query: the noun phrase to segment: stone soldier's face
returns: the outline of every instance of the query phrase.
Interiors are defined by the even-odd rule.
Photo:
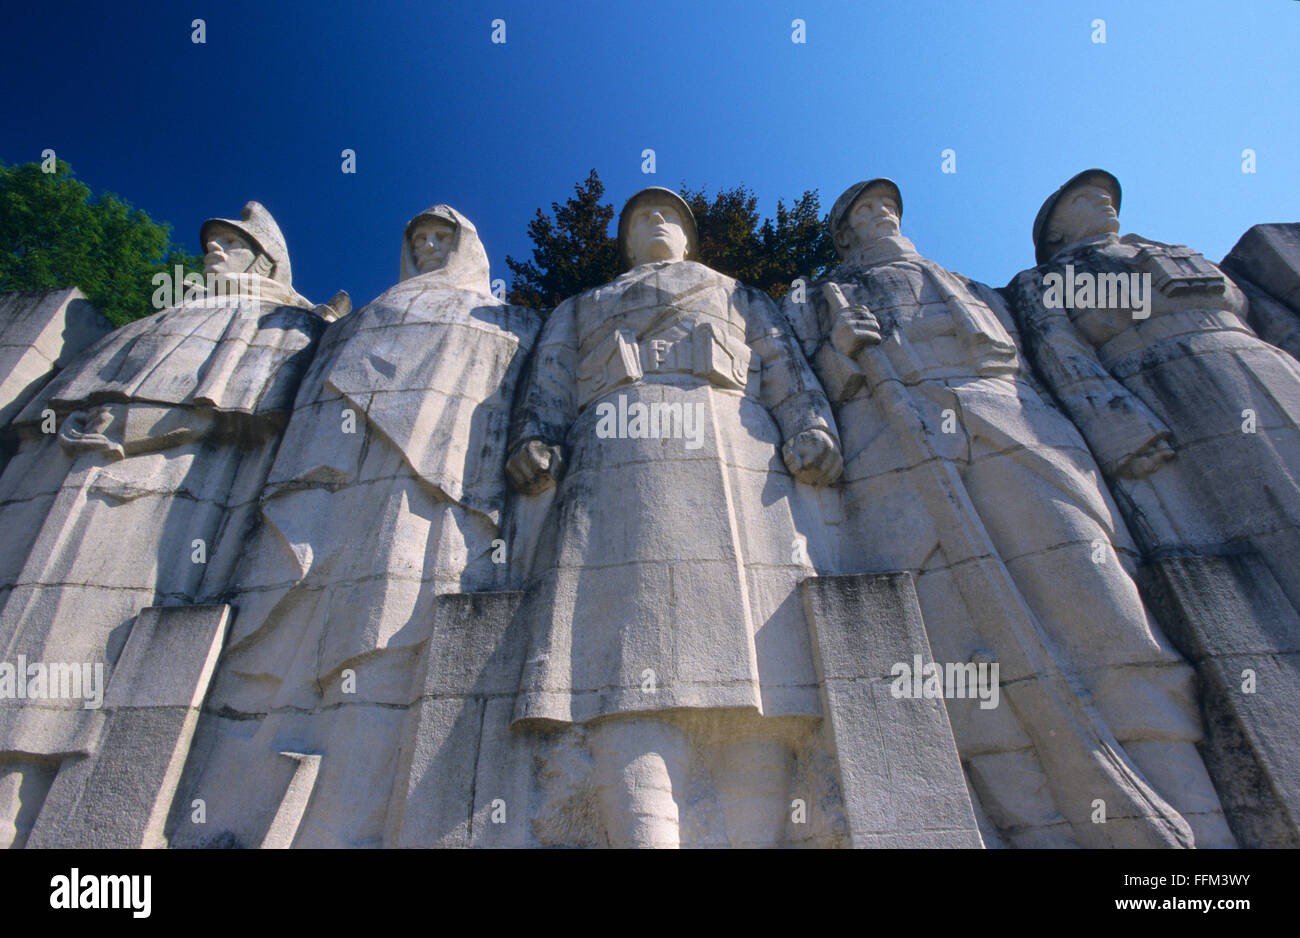
[[[634,212],[628,228],[629,252],[636,265],[657,261],[670,260],[679,261],[684,259],[688,244],[688,238],[680,212],[671,205],[649,202],[638,207]]]
[[[900,233],[899,208],[894,198],[883,189],[871,189],[858,198],[849,214],[848,224],[858,245],[863,245],[882,238],[891,237]]]
[[[450,223],[435,219],[423,219],[410,229],[410,243],[416,267],[419,273],[427,273],[444,267],[450,255],[455,236],[455,228]]]
[[[205,246],[204,268],[206,274],[238,274],[247,271],[252,265],[256,257],[254,249],[239,233],[227,227],[216,227],[208,231],[209,238]]]
[[[1119,230],[1118,216],[1108,192],[1101,187],[1088,185],[1067,193],[1053,213],[1051,237],[1060,244],[1070,244],[1085,238]]]

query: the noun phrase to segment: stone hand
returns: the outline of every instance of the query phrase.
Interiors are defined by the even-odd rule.
[[[558,482],[562,473],[563,457],[561,447],[549,446],[540,440],[530,440],[519,447],[507,460],[506,471],[509,482],[516,491],[526,495],[535,495],[545,491]]]
[[[832,346],[850,359],[854,359],[865,346],[880,344],[881,340],[880,326],[878,320],[865,306],[850,306],[839,311],[831,333]]]
[[[880,323],[867,307],[860,305],[850,305],[838,285],[830,283],[824,285],[823,292],[834,318],[830,336],[833,347],[851,360],[866,346],[881,343]]]
[[[116,458],[123,458],[124,450],[121,442],[108,436],[107,431],[113,426],[115,419],[112,409],[104,404],[97,408],[78,411],[70,415],[64,422],[58,434],[61,444],[65,451],[72,453],[100,451]]]
[[[1119,465],[1116,470],[1117,475],[1129,479],[1141,479],[1147,477],[1163,465],[1175,458],[1175,452],[1165,439],[1160,438]]]
[[[839,446],[832,436],[823,429],[811,428],[797,434],[783,446],[782,455],[786,466],[797,481],[818,487],[833,484],[840,476],[844,467]]]

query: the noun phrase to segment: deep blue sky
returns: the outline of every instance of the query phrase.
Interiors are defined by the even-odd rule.
[[[1029,229],[1041,201],[1073,172],[1096,165],[1113,171],[1124,186],[1123,229],[1192,246],[1217,261],[1252,223],[1300,220],[1300,4],[1291,0],[1037,0],[697,2],[299,2],[8,3],[3,16],[6,55],[0,58],[0,160],[33,161],[51,146],[93,190],[112,190],[174,228],[177,239],[197,253],[197,226],[206,217],[235,215],[248,198],[265,202],[287,235],[298,290],[320,303],[341,287],[363,304],[396,281],[401,228],[410,216],[435,201],[450,203],[476,222],[497,276],[510,281],[505,255],[529,256],[528,220],[597,167],[616,206],[643,185],[751,186],[765,214],[807,188],[820,189],[824,210],[851,182],[879,174],[896,178],[905,198],[903,229],[926,255],[969,276],[1000,286],[1033,261]],[[957,150],[957,174],[940,173],[940,151]],[[640,153],[657,150],[658,175],[642,175]],[[339,171],[344,147],[357,151],[357,175]],[[206,19],[207,44],[192,44],[190,22]],[[807,44],[789,41],[795,17],[807,21]],[[494,18],[507,21],[507,43],[489,42]],[[1241,150],[1257,151],[1257,173],[1241,173]],[[1106,20],[1106,45],[1090,41],[1096,18]]]

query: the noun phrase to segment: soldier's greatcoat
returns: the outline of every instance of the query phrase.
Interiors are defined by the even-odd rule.
[[[639,265],[610,283],[571,298],[555,309],[540,337],[529,381],[522,389],[511,436],[511,451],[530,439],[564,447],[567,464],[536,556],[523,615],[532,630],[515,720],[580,723],[604,716],[681,708],[745,708],[763,715],[817,715],[820,710],[806,623],[794,587],[810,571],[801,533],[810,528],[806,486],[796,486],[779,453],[783,442],[810,428],[836,433],[827,402],[785,323],[767,296],[691,260]]]

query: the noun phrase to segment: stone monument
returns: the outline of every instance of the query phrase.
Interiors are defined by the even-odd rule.
[[[902,192],[887,178],[855,183],[835,203],[828,222],[841,263],[815,281],[797,280],[782,303],[703,264],[695,218],[679,194],[653,186],[630,197],[617,223],[624,272],[541,313],[496,298],[476,226],[446,204],[418,213],[402,230],[399,282],[353,314],[346,293],[316,307],[294,290],[282,232],[261,204],[202,226],[207,284],[110,333],[74,290],[0,299],[0,629],[0,845],[36,847],[1068,847],[1300,846],[1300,364],[1293,356],[1300,264],[1294,225],[1257,225],[1218,267],[1186,248],[1118,234],[1119,182],[1090,169],[1050,196],[1032,227],[1037,263],[1000,292],[924,258],[901,232]]]
[[[515,487],[526,496],[558,482],[558,491],[528,579],[523,616],[531,630],[515,725],[558,723],[583,727],[589,740],[603,821],[611,846],[675,846],[681,841],[679,803],[699,736],[726,737],[711,768],[730,844],[778,843],[785,820],[793,735],[820,713],[804,611],[788,599],[807,571],[792,552],[808,525],[796,485],[828,485],[841,473],[839,449],[829,405],[776,309],[766,296],[694,261],[698,239],[692,214],[679,195],[654,187],[631,197],[619,218],[619,243],[629,271],[610,283],[563,302],[548,319],[514,417],[507,470]]]
[[[294,393],[326,320],[292,288],[288,254],[280,230],[263,205],[249,201],[239,219],[210,219],[201,226],[208,290],[193,289],[179,304],[114,331],[66,366],[12,422],[22,441],[0,480],[4,529],[15,533],[0,589],[0,646],[5,661],[79,662],[100,668],[107,682],[140,614],[149,607],[188,606],[219,594],[243,549],[241,541],[291,408]],[[0,700],[0,751],[33,754],[32,770],[48,786],[61,759],[96,751],[97,723],[79,700]],[[5,792],[17,793],[26,769],[9,767]],[[0,817],[13,824],[15,800],[0,801]],[[45,433],[51,411],[57,417],[58,433]],[[15,828],[9,838],[21,840],[26,832]],[[43,842],[63,842],[52,832]],[[30,788],[25,800],[41,800]],[[121,817],[125,825],[144,819]]]
[[[299,393],[280,452],[260,497],[260,525],[248,543],[227,598],[239,609],[211,698],[200,744],[211,749],[192,765],[185,790],[210,805],[206,828],[179,823],[177,843],[207,843],[221,838],[252,847],[280,838],[301,846],[378,846],[383,836],[385,811],[417,657],[430,632],[437,594],[505,588],[509,565],[492,562],[505,504],[504,449],[513,387],[541,321],[536,312],[504,303],[491,295],[488,259],[473,223],[448,205],[436,205],[412,217],[401,234],[400,281],[377,299],[329,327]],[[301,809],[289,827],[281,809],[296,798]],[[307,791],[301,791],[303,764],[313,773]]]
[[[889,179],[875,179],[852,185],[833,206],[829,224],[843,263],[810,287],[811,304],[787,303],[830,395],[845,442],[846,468],[837,515],[839,572],[913,570],[930,643],[941,661],[997,661],[1009,707],[985,709],[974,699],[947,700],[959,749],[989,826],[1016,845],[1149,846],[1187,842],[1231,844],[1214,791],[1194,747],[1201,734],[1189,668],[1181,662],[1147,615],[1131,575],[1136,554],[1082,440],[1066,418],[1051,405],[1019,360],[1010,310],[996,292],[922,258],[900,230],[902,195]],[[1079,797],[1081,788],[1098,793],[1114,818],[1104,826],[1094,822],[1092,800]]]
[[[1300,503],[1300,363],[1250,330],[1246,297],[1219,268],[1188,248],[1119,233],[1120,184],[1110,173],[1094,169],[1075,175],[1045,201],[1032,227],[1038,266],[1017,276],[1009,288],[1026,334],[1028,350],[1054,395],[1088,440],[1153,571],[1158,595],[1171,594],[1182,611],[1168,622],[1189,655],[1217,660],[1230,650],[1213,639],[1225,610],[1203,604],[1216,590],[1269,598],[1273,612],[1252,614],[1262,641],[1247,648],[1231,641],[1233,655],[1253,653],[1271,670],[1272,654],[1300,649]],[[1294,716],[1300,676],[1284,666],[1286,692],[1256,697],[1251,704],[1282,706],[1273,718]],[[1293,792],[1289,811],[1300,814]],[[1193,609],[1200,609],[1199,620],[1186,620]]]

